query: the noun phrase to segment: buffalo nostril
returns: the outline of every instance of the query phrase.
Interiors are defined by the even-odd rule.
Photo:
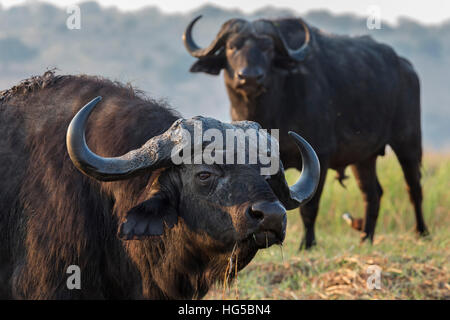
[[[253,207],[251,209],[250,207],[248,212],[250,217],[256,220],[263,220],[264,218],[264,214],[263,212],[258,210],[254,210]]]
[[[279,201],[271,202],[264,201],[260,201],[252,205],[250,212],[253,217],[257,217],[260,222],[259,225],[262,231],[272,231],[277,235],[280,240],[284,239],[285,230],[287,221],[286,211]]]
[[[265,77],[265,73],[261,70],[255,70],[243,69],[245,70],[238,71],[237,74],[237,78],[240,82],[247,83],[245,82],[256,83],[260,83]]]
[[[279,220],[283,220],[286,214],[285,208],[278,201],[272,202],[261,201],[256,203],[252,205],[251,210],[253,212],[258,212],[264,218],[276,220],[281,219]]]

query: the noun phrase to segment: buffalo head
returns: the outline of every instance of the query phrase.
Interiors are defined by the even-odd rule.
[[[208,247],[210,252],[230,252],[236,247],[240,256],[239,269],[250,261],[258,249],[282,242],[285,236],[286,222],[286,209],[292,209],[299,206],[312,197],[318,184],[319,174],[319,163],[315,153],[309,144],[299,136],[292,133],[303,159],[304,170],[298,181],[291,187],[287,186],[281,161],[278,171],[271,175],[261,175],[262,164],[258,162],[251,163],[247,160],[242,164],[200,163],[196,161],[174,164],[174,155],[189,151],[185,133],[194,133],[199,125],[219,133],[229,130],[246,130],[250,128],[259,129],[257,123],[245,121],[228,124],[209,118],[197,117],[190,119],[178,119],[162,134],[151,138],[141,147],[118,157],[106,158],[93,153],[87,145],[85,138],[85,128],[89,116],[100,99],[99,96],[83,107],[71,121],[67,134],[67,147],[70,158],[77,168],[85,174],[99,181],[112,181],[128,179],[141,175],[151,174],[156,176],[144,190],[135,206],[118,219],[122,220],[118,234],[124,239],[140,240],[164,236],[173,232],[196,234],[189,240],[200,243],[191,244],[198,248]],[[185,241],[185,237],[177,236],[178,241]]]
[[[271,73],[277,70],[283,72],[292,72],[298,64],[306,58],[310,49],[311,33],[306,23],[300,19],[283,20],[282,24],[275,21],[265,20],[258,20],[251,22],[240,19],[232,19],[223,24],[216,37],[208,47],[199,49],[192,37],[192,29],[194,25],[202,16],[198,17],[191,21],[184,32],[183,39],[187,51],[194,57],[199,59],[191,66],[190,72],[204,72],[216,75],[223,69],[227,86],[248,96],[257,96],[270,86],[272,80]],[[297,49],[292,49],[290,44],[298,45]]]

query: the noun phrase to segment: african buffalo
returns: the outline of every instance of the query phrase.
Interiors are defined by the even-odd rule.
[[[311,198],[319,182],[319,162],[312,148],[298,135],[291,133],[301,152],[305,170],[296,184],[288,188],[281,163],[275,175],[263,176],[259,170],[263,165],[259,163],[229,164],[174,164],[171,156],[187,149],[180,133],[193,131],[199,124],[217,131],[261,128],[256,123],[245,121],[228,124],[209,118],[181,119],[176,112],[132,89],[99,77],[85,76],[59,76],[48,72],[0,93],[0,299],[139,299],[202,298],[212,284],[229,272],[229,280],[254,257],[258,249],[282,242],[285,236],[286,220],[285,208],[295,208]],[[81,289],[67,287],[68,269],[73,264],[81,269]],[[105,99],[94,109],[100,98],[83,105],[99,94]]]
[[[410,62],[396,54],[390,46],[376,42],[370,36],[354,37],[333,35],[309,26],[301,19],[258,20],[251,22],[241,19],[232,19],[224,23],[216,37],[207,48],[201,48],[196,45],[191,34],[193,27],[201,15],[189,23],[182,38],[189,54],[199,59],[191,66],[190,72],[202,72],[217,75],[223,68],[226,88],[231,102],[231,115],[233,120],[250,120],[258,122],[265,128],[280,128],[281,158],[285,166],[299,168],[301,162],[294,151],[295,145],[286,139],[288,131],[297,131],[310,142],[318,154],[322,170],[319,188],[313,199],[300,209],[306,232],[300,248],[309,248],[315,243],[314,226],[319,206],[320,197],[328,168],[337,170],[340,183],[344,179],[346,166],[351,165],[364,197],[366,208],[364,221],[347,216],[354,227],[362,231],[362,240],[373,239],[382,190],[376,174],[376,160],[378,155],[383,155],[386,145],[391,145],[402,167],[416,215],[416,230],[421,236],[428,233],[423,219],[420,165],[422,156],[420,114],[420,86],[418,77]]]

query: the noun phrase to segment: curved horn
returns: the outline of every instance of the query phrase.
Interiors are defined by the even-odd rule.
[[[296,133],[290,131],[289,134],[294,140],[300,152],[302,160],[302,170],[300,178],[298,180],[293,186],[289,187],[286,180],[285,181],[284,172],[282,166],[274,180],[271,179],[271,185],[273,190],[278,191],[280,201],[281,201],[287,210],[292,210],[304,204],[311,199],[314,195],[318,186],[320,178],[320,163],[314,150],[308,142]]]
[[[201,48],[197,45],[193,39],[192,34],[192,30],[194,25],[203,15],[199,15],[190,22],[185,30],[182,37],[185,46],[188,52],[194,57],[199,58],[214,54],[215,52],[224,47],[226,38],[230,32],[239,30],[242,23],[246,23],[246,21],[241,19],[232,19],[226,22],[222,25],[221,29],[216,37],[207,48]],[[237,28],[233,28],[234,25]]]
[[[170,146],[164,147],[164,143],[160,143],[164,134],[153,138],[147,141],[141,148],[131,151],[120,157],[105,158],[97,155],[90,150],[86,143],[85,134],[86,123],[93,109],[102,98],[97,97],[85,105],[75,116],[72,120],[67,130],[66,141],[68,153],[72,161],[77,168],[85,174],[101,181],[111,181],[127,179],[137,175],[144,170],[160,168],[167,157],[167,151],[170,158]]]
[[[305,40],[302,46],[297,49],[291,49],[288,44],[286,40],[278,28],[276,28],[279,37],[282,43],[284,49],[289,56],[294,60],[298,62],[300,62],[304,60],[307,56],[310,50],[310,46],[309,46],[311,38],[311,36],[309,28],[306,23],[302,20],[301,19],[299,20],[302,25],[305,32]]]
[[[314,195],[319,183],[320,177],[320,163],[314,150],[308,142],[300,136],[294,132],[290,131],[289,134],[294,140],[301,154],[302,160],[302,171],[299,180],[294,185],[290,187],[290,197],[294,202],[296,206],[299,206],[305,202],[309,201]]]
[[[189,53],[194,57],[198,58],[206,56],[212,54],[219,49],[222,43],[221,39],[218,37],[211,43],[209,47],[203,49],[198,46],[193,39],[192,34],[192,29],[194,25],[203,15],[199,15],[190,22],[185,31],[183,35],[183,41],[186,48]]]
[[[195,57],[199,57],[200,56],[200,52],[202,49],[197,45],[193,39],[192,34],[192,29],[194,25],[202,16],[203,15],[199,15],[190,22],[185,31],[183,34],[182,38],[185,46],[187,50],[191,55]]]

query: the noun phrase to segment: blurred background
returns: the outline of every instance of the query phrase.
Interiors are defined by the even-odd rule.
[[[426,1],[358,0],[337,1],[327,0],[274,0],[225,1],[186,0],[182,1],[101,0],[79,4],[81,15],[81,29],[70,30],[66,24],[68,18],[67,7],[76,1],[54,0],[49,2],[0,0],[0,90],[8,88],[29,77],[42,74],[49,69],[57,68],[59,74],[81,74],[100,75],[132,85],[154,98],[166,100],[185,117],[204,115],[229,121],[229,104],[222,77],[188,73],[194,59],[185,51],[181,38],[184,29],[193,17],[203,13],[203,19],[196,24],[193,37],[204,47],[214,38],[222,23],[233,17],[247,18],[301,16],[310,24],[330,33],[357,35],[367,34],[394,47],[397,53],[409,59],[418,71],[422,87],[422,122],[425,150],[422,172],[424,218],[431,232],[431,238],[417,239],[414,233],[415,220],[413,208],[409,201],[401,168],[391,151],[378,159],[378,174],[384,190],[374,244],[359,245],[359,234],[348,227],[341,218],[343,212],[349,212],[360,218],[364,214],[364,202],[352,174],[343,189],[330,170],[321,200],[316,227],[318,246],[307,252],[297,250],[304,229],[298,213],[288,213],[288,228],[285,244],[259,251],[256,258],[241,272],[231,287],[216,286],[206,298],[289,299],[450,299],[450,44],[450,0],[430,0]],[[382,270],[381,289],[373,290],[367,288],[368,266],[376,265]],[[367,24],[371,5],[376,5],[381,17],[381,29],[368,29]],[[292,184],[300,173],[288,169],[287,178]]]
[[[105,76],[112,79],[130,83],[153,97],[165,99],[185,116],[204,115],[229,120],[229,104],[222,78],[201,74],[191,74],[188,70],[194,60],[184,49],[181,36],[188,22],[200,13],[204,17],[195,27],[194,36],[201,45],[206,45],[214,38],[222,23],[233,17],[244,17],[250,19],[265,17],[301,16],[312,25],[331,33],[356,35],[369,34],[378,40],[392,45],[398,53],[410,59],[418,71],[422,84],[422,112],[425,148],[433,150],[448,150],[450,146],[450,2],[433,0],[424,2],[412,3],[405,1],[310,1],[277,1],[277,7],[270,5],[271,1],[213,1],[197,0],[177,1],[103,0],[81,3],[81,30],[71,30],[66,27],[66,21],[70,14],[66,12],[67,6],[78,2],[65,0],[47,2],[33,1],[3,0],[0,4],[0,90],[5,89],[30,76],[41,74],[49,68],[58,68],[60,74],[75,74],[82,73]],[[370,5],[378,5],[381,17],[381,29],[369,30],[366,24]]]

